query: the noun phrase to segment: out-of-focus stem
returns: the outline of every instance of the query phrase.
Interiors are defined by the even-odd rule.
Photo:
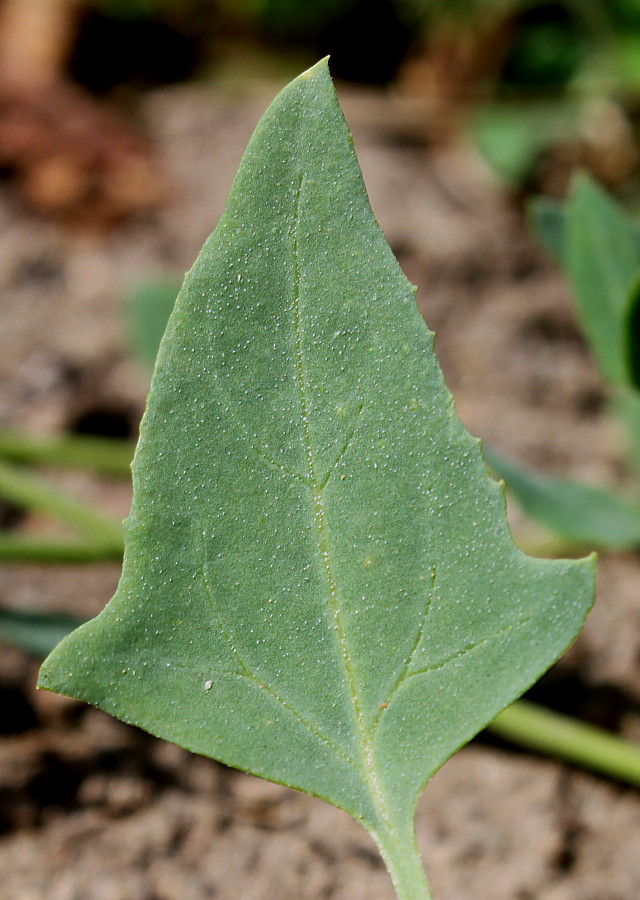
[[[46,513],[91,539],[110,544],[122,544],[122,531],[119,524],[106,518],[89,506],[56,489],[30,473],[22,471],[5,462],[0,462],[0,497],[24,508]]]
[[[12,536],[0,536],[0,562],[44,563],[49,564],[110,562],[121,561],[123,552],[122,541],[76,541],[50,540],[10,535]]]
[[[104,474],[130,478],[130,466],[134,450],[133,444],[122,440],[85,436],[64,436],[49,438],[29,436],[18,432],[0,431],[0,456],[15,462],[87,469]]]
[[[513,704],[498,715],[488,727],[489,731],[510,742],[528,749],[562,759],[631,785],[640,788],[640,748],[602,729],[544,708],[528,701],[521,700]]]

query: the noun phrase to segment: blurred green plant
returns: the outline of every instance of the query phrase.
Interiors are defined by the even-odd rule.
[[[165,276],[146,280],[131,290],[124,305],[124,314],[131,352],[150,373],[153,369],[159,346],[181,285],[181,280]]]
[[[0,608],[0,639],[21,649],[27,654],[37,659],[42,659],[68,634],[84,622],[80,618],[57,613],[49,614],[38,612],[25,612]]]
[[[550,553],[575,552],[577,548],[588,547],[616,550],[640,546],[640,505],[623,499],[604,489],[542,474],[523,466],[485,446],[485,457],[494,473],[504,480],[510,494],[518,503],[526,514],[556,534],[565,539],[566,543],[554,540],[546,548]]]
[[[640,226],[586,174],[578,174],[574,179],[566,202],[562,204],[543,198],[534,199],[530,207],[531,223],[541,242],[567,275],[572,291],[578,321],[606,385],[613,410],[619,415],[626,431],[630,465],[636,472],[640,486]],[[488,461],[526,513],[560,536],[581,546],[615,549],[640,547],[640,489],[623,498],[613,491],[540,474],[488,450]]]

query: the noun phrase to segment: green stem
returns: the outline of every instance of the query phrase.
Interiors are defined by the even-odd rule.
[[[58,564],[67,563],[88,563],[121,561],[123,552],[122,538],[118,541],[74,541],[52,540],[25,537],[19,536],[0,536],[0,562],[14,562]]]
[[[392,833],[373,834],[392,880],[398,900],[432,900],[428,883],[416,841],[414,825],[411,821],[406,828],[396,830]]]
[[[488,727],[489,731],[510,742],[528,749],[566,760],[604,775],[640,788],[640,747],[631,744],[606,731],[549,710],[527,701],[518,701],[498,715]]]
[[[122,541],[121,527],[83,503],[63,493],[30,474],[23,472],[4,462],[0,462],[0,497],[24,508],[49,514],[66,525],[94,539],[112,544]]]
[[[33,437],[16,432],[0,431],[0,455],[15,462],[87,469],[105,474],[128,478],[130,474],[130,465],[135,447],[127,441],[89,436],[65,436],[49,438]]]

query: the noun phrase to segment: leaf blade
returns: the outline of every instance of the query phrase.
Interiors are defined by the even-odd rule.
[[[162,342],[134,465],[134,501],[127,525],[124,572],[117,594],[101,615],[63,643],[42,669],[41,685],[70,693],[197,752],[322,797],[350,812],[376,836],[383,848],[407,832],[418,793],[429,775],[533,681],[573,639],[592,601],[591,563],[528,560],[514,547],[505,521],[503,492],[487,475],[477,442],[460,426],[433,352],[433,340],[416,309],[414,295],[375,222],[325,63],[289,84],[263,117],[245,154],[223,217],[186,280]],[[451,728],[451,704],[462,710],[462,724]],[[523,660],[525,641],[537,648]]]
[[[640,245],[636,228],[623,212],[590,177],[582,173],[574,179],[566,209],[565,238],[565,267],[572,286],[582,328],[590,343],[604,377],[615,385],[624,386],[628,379],[628,367],[625,332],[629,290],[640,272]]]

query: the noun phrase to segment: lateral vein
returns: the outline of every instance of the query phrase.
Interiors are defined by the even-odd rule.
[[[205,589],[218,631],[231,651],[241,671],[235,673],[231,672],[225,674],[244,677],[250,680],[267,693],[280,705],[299,721],[316,738],[327,746],[346,763],[352,765],[353,761],[331,738],[327,737],[319,726],[308,719],[285,697],[276,690],[273,686],[261,679],[247,663],[237,648],[231,636],[223,624],[217,612],[207,573],[207,565],[203,549],[202,578]]]

